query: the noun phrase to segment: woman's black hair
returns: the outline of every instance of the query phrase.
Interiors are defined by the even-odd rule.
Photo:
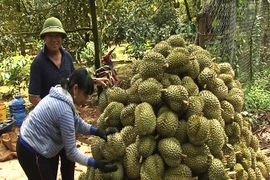
[[[94,82],[93,80],[85,68],[81,67],[74,71],[69,78],[70,79],[62,79],[60,85],[61,83],[61,87],[67,90],[71,89],[75,83],[76,84],[77,84],[79,89],[81,90],[85,90],[85,94],[89,95],[93,94],[94,90]]]

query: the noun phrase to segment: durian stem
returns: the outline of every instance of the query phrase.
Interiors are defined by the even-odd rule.
[[[227,144],[224,145],[231,150],[233,150],[233,147],[232,147]]]
[[[214,156],[212,154],[208,154],[207,157],[211,159],[214,159]]]
[[[233,179],[236,179],[236,176],[237,172],[235,171],[232,171],[228,172],[228,175],[231,177],[233,177]]]
[[[204,84],[203,87],[205,90],[207,88],[207,84]]]
[[[170,64],[166,63],[162,66],[163,68],[164,69],[165,69],[169,67],[169,65]]]
[[[185,158],[188,156],[185,154],[181,154],[182,157]]]
[[[141,164],[143,160],[143,156],[140,156],[139,163]]]
[[[165,92],[166,94],[167,90],[168,89],[161,89],[160,92]]]
[[[188,104],[188,101],[184,100],[183,101],[184,104]]]
[[[242,154],[242,152],[240,151],[236,151],[235,154],[237,155],[238,154]]]

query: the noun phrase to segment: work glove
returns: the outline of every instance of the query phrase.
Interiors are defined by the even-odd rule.
[[[117,132],[116,129],[112,128],[108,128],[105,130],[98,128],[95,134],[97,136],[98,136],[106,141],[107,141],[107,136],[109,135]]]
[[[108,161],[104,160],[95,160],[94,164],[94,168],[98,168],[99,169],[103,172],[106,173],[113,172],[117,171],[118,167],[117,166],[112,164]]]

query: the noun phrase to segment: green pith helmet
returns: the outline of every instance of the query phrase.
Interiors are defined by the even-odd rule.
[[[49,33],[61,33],[63,38],[65,38],[67,35],[64,29],[63,28],[62,24],[60,20],[54,17],[49,17],[51,18],[46,19],[45,23],[44,21],[43,29],[40,34],[40,36],[43,40],[44,36],[44,34]]]

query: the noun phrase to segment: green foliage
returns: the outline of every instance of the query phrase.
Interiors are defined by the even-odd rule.
[[[63,46],[71,53],[73,57],[78,57],[86,43],[93,39],[92,28],[92,22],[90,10],[90,4],[88,0],[77,0],[75,4],[70,0],[65,1],[61,0],[47,0],[43,1],[39,0],[28,1],[3,1],[0,4],[0,17],[1,21],[0,34],[0,52],[19,52],[23,55],[28,54],[36,55],[36,41],[40,39],[39,34],[42,29],[43,23],[45,19],[51,16],[57,16],[61,21],[64,28],[68,34],[68,38],[64,39]],[[182,1],[179,9],[175,9],[171,1],[166,1],[152,0],[148,1],[142,0],[118,0],[114,1],[96,1],[96,5],[98,32],[100,40],[100,46],[109,47],[116,44],[126,43],[131,44],[133,50],[130,55],[132,57],[137,57],[140,52],[134,52],[147,49],[147,42],[158,42],[170,36],[171,34],[182,33],[186,36],[195,35],[195,31],[190,31],[190,29],[194,30],[193,25],[184,26],[185,22],[187,18],[185,14],[186,11]],[[193,18],[195,16],[201,3],[189,0],[189,8]],[[184,23],[180,26],[179,23]]]
[[[192,21],[188,21],[188,22],[179,23],[176,29],[176,33],[179,34],[181,34],[183,37],[188,43],[189,40],[189,43],[193,43],[193,41],[196,37],[195,29],[197,28],[197,24],[196,23]]]
[[[88,42],[87,42],[85,47],[79,52],[80,62],[81,63],[85,65],[86,65],[87,69],[89,73],[93,74],[95,70],[95,49],[94,42],[92,41]]]
[[[95,51],[94,42],[92,41],[88,42],[87,42],[85,47],[81,50],[83,51],[80,51],[81,62],[88,65],[88,66],[92,66],[94,65]]]
[[[146,53],[148,49],[149,50],[153,48],[153,45],[150,44],[146,42],[147,43],[137,45],[131,44],[129,44],[126,48],[126,49],[125,53],[129,54],[131,57],[135,57],[137,59],[142,59],[145,53],[145,51]]]
[[[30,66],[32,62],[33,58],[32,56],[27,56],[17,55],[5,59],[0,63],[0,67],[1,71],[0,81],[5,85],[13,87],[14,89],[19,91],[20,93],[20,89],[23,88],[23,89],[27,88],[30,76]]]
[[[270,75],[270,71],[265,70],[263,73],[263,75],[257,75],[256,79],[253,81],[243,86],[245,93],[245,103],[244,110],[249,111],[247,112],[253,113],[257,111],[259,109],[269,110],[270,108],[270,86],[269,81]]]
[[[149,49],[149,42],[157,43],[162,40],[167,39],[170,35],[175,34],[183,34],[183,36],[187,41],[191,38],[195,39],[195,23],[191,22],[186,23],[185,9],[184,11],[174,8],[172,1],[154,1],[136,0],[134,1],[111,1],[108,5],[103,17],[107,25],[102,34],[102,42],[105,44],[115,43],[116,44],[120,44],[123,42],[130,44],[127,48],[126,53],[129,53],[129,56],[138,59],[143,56],[145,51]],[[100,14],[103,10],[99,12]],[[117,7],[117,10],[114,8]],[[104,5],[100,2],[100,4]]]

